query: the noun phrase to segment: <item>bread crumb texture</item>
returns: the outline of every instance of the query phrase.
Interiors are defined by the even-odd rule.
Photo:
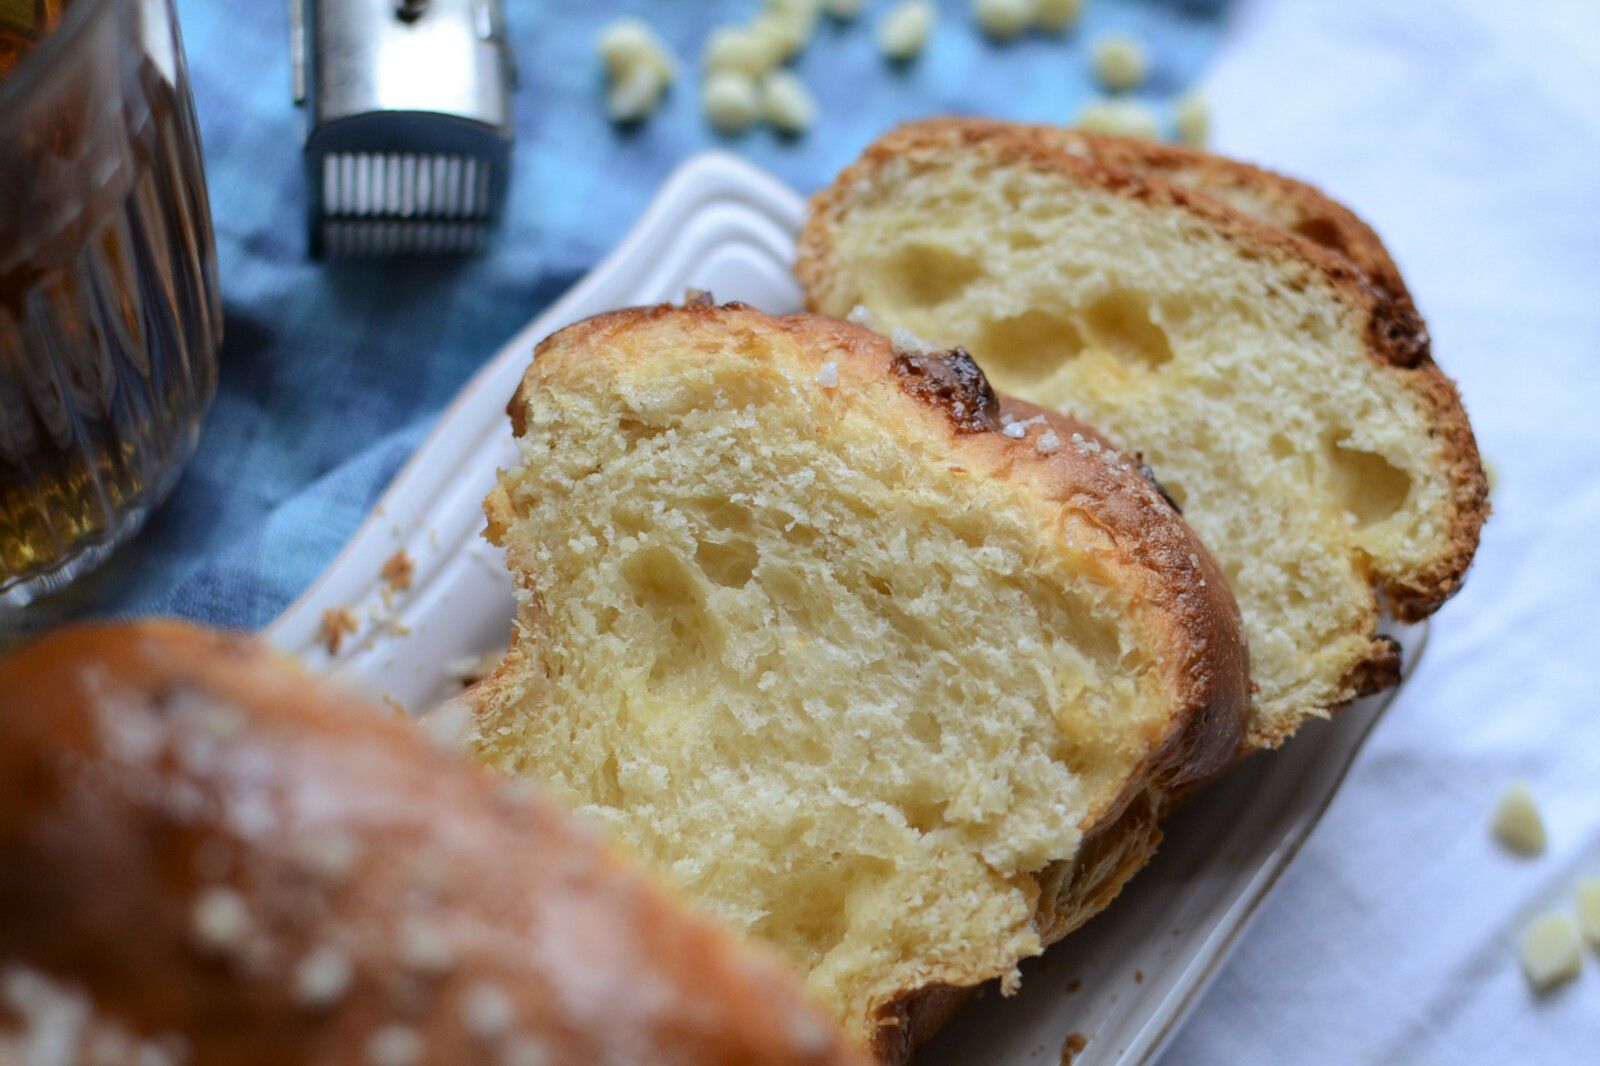
[[[1223,205],[1097,162],[1089,138],[1066,130],[935,119],[888,134],[814,202],[797,267],[814,310],[841,315],[861,305],[882,330],[898,328],[971,352],[999,391],[1085,419],[1122,446],[1142,453],[1221,564],[1244,613],[1257,692],[1252,744],[1276,744],[1307,715],[1320,715],[1396,675],[1393,645],[1375,636],[1381,594],[1415,617],[1426,613],[1458,585],[1484,513],[1476,451],[1452,387],[1428,364],[1416,372],[1373,356],[1369,320],[1359,316],[1348,267]]]
[[[889,373],[867,374],[845,348],[867,334],[834,322],[845,339],[804,343],[765,315],[710,308],[691,330],[691,312],[658,309],[593,319],[545,342],[516,400],[521,461],[489,499],[490,531],[522,585],[519,635],[505,665],[482,689],[476,750],[491,766],[544,780],[734,927],[773,946],[857,1039],[870,1041],[881,1010],[909,991],[942,982],[962,987],[1011,972],[1017,960],[1041,951],[1040,897],[1059,884],[1090,823],[1114,804],[1170,714],[1133,592],[1105,567],[1093,518],[1012,479],[976,475],[952,461],[949,421],[911,401]],[[1043,465],[1021,441],[1016,462]]]

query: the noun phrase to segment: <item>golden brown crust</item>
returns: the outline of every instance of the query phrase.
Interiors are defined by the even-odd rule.
[[[528,393],[567,372],[593,373],[594,352],[628,346],[627,333],[667,320],[701,341],[781,332],[797,340],[800,368],[809,378],[828,360],[837,364],[840,391],[889,380],[907,400],[883,414],[915,433],[942,442],[946,466],[970,475],[1023,482],[1046,508],[1087,518],[1105,537],[1107,554],[1139,590],[1135,598],[1160,643],[1173,712],[1142,738],[1145,758],[1083,827],[1091,854],[1116,854],[1116,862],[1091,862],[1046,884],[1035,925],[1048,944],[1104,906],[1153,853],[1160,831],[1141,813],[1158,808],[1162,796],[1212,776],[1231,762],[1241,741],[1248,704],[1248,664],[1241,619],[1221,571],[1135,457],[1119,455],[1097,432],[1072,418],[990,393],[986,382],[959,373],[944,379],[938,373],[939,353],[915,355],[917,369],[881,335],[844,321],[807,314],[774,319],[745,306],[686,305],[619,310],[576,323],[541,344],[512,404],[521,407]],[[981,974],[972,980],[906,989],[882,1009],[876,1051],[884,1062],[898,1062],[948,1018],[976,985],[994,974]],[[509,528],[511,503],[501,492],[485,501],[491,531]],[[1044,419],[1022,439],[1009,438],[1001,429],[1009,420]],[[1047,428],[1060,444],[1054,451],[1039,446]],[[999,412],[978,410],[994,399]]]
[[[1384,314],[1403,365],[1415,365],[1429,354],[1429,340],[1424,323],[1398,269],[1377,234],[1352,211],[1309,184],[1269,170],[1188,147],[1160,143],[1141,138],[1119,137],[1051,127],[1034,127],[1038,136],[1055,139],[1066,151],[1135,172],[1148,174],[1204,194],[1343,257],[1360,270],[1393,307]]]
[[[1408,622],[1428,616],[1460,587],[1488,512],[1487,488],[1473,433],[1454,386],[1429,357],[1425,330],[1387,253],[1366,224],[1310,187],[1260,170],[1188,150],[1125,142],[1052,128],[973,119],[934,119],[901,126],[878,140],[811,201],[810,216],[800,238],[795,269],[813,310],[836,305],[845,295],[832,293],[829,265],[836,232],[859,189],[870,186],[876,172],[906,157],[982,151],[998,163],[1060,174],[1146,204],[1182,210],[1250,255],[1274,260],[1293,276],[1316,278],[1337,293],[1375,361],[1423,403],[1429,413],[1452,488],[1446,532],[1434,557],[1406,572],[1374,575],[1393,614]],[[1268,214],[1304,216],[1311,234],[1293,232],[1224,203],[1214,195],[1222,188],[1249,189]],[[1164,170],[1188,175],[1188,186],[1155,175]],[[1314,220],[1325,220],[1334,236],[1319,232]],[[1328,245],[1343,243],[1343,255]]]
[[[165,1034],[194,1062],[509,1062],[519,1049],[543,1062],[834,1063],[861,1062],[774,966],[747,954],[712,925],[689,916],[549,803],[497,785],[467,762],[428,745],[414,728],[318,683],[248,639],[160,623],[71,630],[51,636],[0,663],[0,970],[40,974],[82,999],[98,1022],[143,1039]],[[0,1007],[0,1034],[17,1022]]]

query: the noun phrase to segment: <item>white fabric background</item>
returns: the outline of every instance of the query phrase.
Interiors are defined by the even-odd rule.
[[[1461,385],[1481,446],[1498,472],[1493,515],[1465,590],[1438,614],[1421,668],[1376,731],[1331,810],[1173,1046],[1165,1062],[1600,1063],[1600,952],[1587,951],[1582,978],[1546,997],[1532,996],[1515,961],[1518,932],[1529,917],[1556,904],[1570,909],[1575,878],[1600,874],[1600,4],[1595,0],[1257,0],[1243,4],[1209,79],[1218,150],[1310,178],[1357,209],[1384,235],[1431,327],[1436,358]],[[1491,842],[1485,823],[1502,789],[1519,776],[1529,780],[1545,814],[1552,847],[1539,859],[1513,858]]]

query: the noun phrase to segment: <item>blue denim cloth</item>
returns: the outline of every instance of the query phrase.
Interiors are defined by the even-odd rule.
[[[523,79],[515,97],[517,142],[510,202],[502,231],[484,257],[466,261],[324,264],[306,258],[300,152],[302,117],[291,104],[285,3],[178,0],[204,143],[226,318],[219,391],[195,457],[172,498],[104,570],[35,614],[40,622],[72,615],[175,614],[229,627],[256,628],[268,622],[332,559],[461,384],[516,330],[567,288],[629,229],[665,175],[688,155],[713,146],[736,150],[803,192],[817,188],[895,122],[938,113],[982,114],[1037,121],[1067,122],[1095,92],[1088,62],[1090,41],[1110,30],[1134,32],[1153,52],[1153,77],[1140,95],[1162,106],[1201,74],[1223,28],[1225,0],[1089,0],[1079,29],[1063,38],[1036,36],[997,46],[977,33],[967,0],[943,0],[941,21],[923,57],[901,69],[888,66],[875,52],[872,28],[891,0],[872,0],[862,21],[844,26],[825,22],[795,68],[820,99],[818,123],[807,136],[789,141],[760,128],[738,138],[719,138],[706,127],[697,101],[698,48],[712,25],[751,18],[759,0],[684,3],[670,0],[580,4],[505,0]],[[635,130],[615,130],[602,114],[603,77],[592,43],[603,23],[625,12],[646,17],[680,58],[680,77],[659,114]]]

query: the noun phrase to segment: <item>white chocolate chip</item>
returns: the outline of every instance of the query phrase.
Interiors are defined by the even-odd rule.
[[[371,1034],[366,1045],[367,1060],[374,1066],[413,1066],[423,1060],[423,1043],[418,1033],[410,1027],[395,1022],[380,1027]]]
[[[994,40],[1005,41],[1015,39],[1028,29],[1034,18],[1034,0],[973,0],[973,14],[984,34]]]
[[[1040,28],[1052,33],[1061,33],[1073,27],[1077,22],[1082,12],[1083,0],[1034,0],[1035,8],[1034,17]]]
[[[815,120],[816,104],[814,97],[799,78],[790,70],[776,70],[767,75],[761,86],[761,107],[763,119],[779,131],[793,135],[805,132]]]
[[[1581,964],[1581,945],[1577,925],[1569,914],[1558,912],[1549,912],[1537,918],[1525,928],[1520,943],[1520,961],[1526,977],[1536,991],[1543,991],[1578,975]]]
[[[344,953],[330,946],[322,946],[308,954],[296,967],[294,975],[295,998],[301,1005],[315,1009],[327,1008],[338,1002],[348,992],[353,980],[354,972],[351,962]]]
[[[1134,100],[1118,100],[1100,99],[1088,103],[1079,114],[1074,124],[1076,128],[1090,132],[1120,136],[1137,137],[1154,140],[1159,136],[1159,124],[1155,115],[1146,105]]]
[[[761,32],[767,33],[782,41],[785,46],[784,58],[792,57],[805,47],[814,33],[819,14],[817,0],[766,0],[763,14],[757,19],[755,24]]]
[[[782,61],[784,44],[774,36],[759,31],[753,27],[731,26],[714,28],[707,41],[703,61],[707,72],[727,71],[744,75],[751,78],[760,78]]]
[[[760,113],[760,98],[755,81],[748,76],[730,71],[716,71],[708,76],[702,90],[702,105],[708,120],[719,131],[725,134],[741,133],[754,122]]]
[[[191,919],[192,931],[198,946],[207,951],[223,954],[234,954],[242,949],[252,930],[252,923],[249,911],[242,896],[236,891],[223,887],[208,889],[195,903]]]
[[[1584,935],[1592,945],[1600,949],[1600,877],[1589,877],[1579,882],[1576,890],[1578,921]]]
[[[1113,92],[1124,92],[1136,88],[1145,80],[1148,64],[1146,51],[1139,40],[1129,35],[1114,35],[1104,37],[1095,42],[1092,52],[1092,61],[1096,76],[1105,87]]]
[[[663,84],[670,83],[676,77],[676,65],[670,54],[651,28],[640,18],[626,17],[613,21],[603,28],[596,42],[596,48],[612,78],[619,79],[631,71],[641,67],[654,70],[659,76]]]
[[[1547,843],[1547,837],[1541,816],[1527,785],[1517,781],[1509,787],[1502,797],[1494,813],[1491,825],[1494,835],[1507,848],[1526,855],[1535,855],[1543,852]]]
[[[1210,111],[1209,102],[1203,91],[1197,88],[1189,91],[1176,102],[1174,109],[1174,123],[1177,139],[1183,144],[1200,148],[1206,147],[1210,134]]]
[[[937,20],[937,9],[927,0],[901,0],[879,23],[876,36],[878,47],[884,56],[893,61],[909,61],[923,50]]]
[[[606,102],[607,117],[613,122],[623,124],[641,121],[650,116],[659,106],[664,95],[665,83],[656,71],[643,65],[632,68],[616,79],[607,91]]]
[[[840,382],[839,370],[837,362],[829,361],[823,364],[813,379],[818,386],[825,389],[832,389],[837,388]]]

